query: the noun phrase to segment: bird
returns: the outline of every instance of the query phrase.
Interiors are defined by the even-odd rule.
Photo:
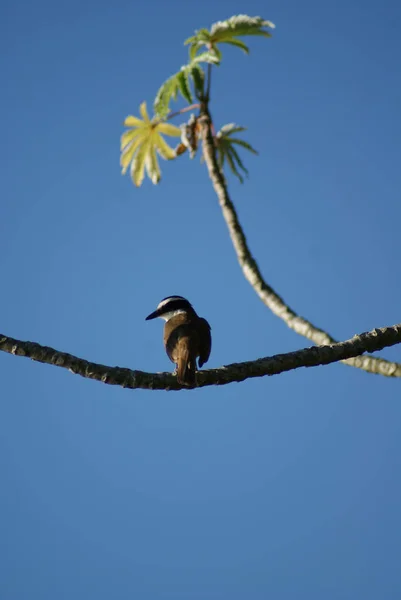
[[[156,310],[147,316],[146,320],[158,318],[165,320],[164,331],[164,347],[169,358],[176,366],[175,372],[178,384],[188,387],[196,387],[197,357],[199,361],[199,368],[208,361],[211,350],[211,328],[207,320],[198,316],[190,302],[182,296],[168,296],[160,301]]]

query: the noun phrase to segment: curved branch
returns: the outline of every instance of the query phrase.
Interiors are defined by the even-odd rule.
[[[201,125],[204,157],[213,186],[218,198],[221,209],[241,268],[246,279],[263,302],[275,315],[283,320],[290,329],[319,345],[327,345],[334,344],[338,341],[325,331],[315,326],[309,321],[295,313],[264,279],[256,261],[249,248],[234,205],[229,196],[226,180],[217,163],[212,132],[212,121],[207,107],[203,107],[202,115],[198,120]],[[380,374],[386,376],[394,376],[394,372],[401,370],[401,364],[370,356],[365,356],[342,361],[347,365],[355,367],[371,373]]]
[[[197,376],[197,386],[200,387],[240,382],[250,378],[274,375],[302,367],[310,367],[327,364],[359,356],[366,351],[373,352],[401,342],[401,323],[396,325],[357,335],[349,340],[330,345],[318,346],[247,362],[233,364],[215,369],[198,371]],[[12,354],[29,358],[36,361],[64,368],[73,373],[108,384],[134,389],[178,390],[182,388],[177,384],[176,377],[169,373],[150,373],[126,368],[112,367],[91,362],[37,343],[17,340],[0,334],[0,350]],[[392,376],[401,377],[401,366],[393,363]]]

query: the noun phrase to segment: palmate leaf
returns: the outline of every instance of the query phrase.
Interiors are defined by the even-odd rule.
[[[244,179],[240,171],[240,170],[248,176],[248,171],[244,165],[234,145],[238,145],[257,155],[259,153],[247,142],[239,138],[232,138],[231,135],[245,130],[245,128],[232,123],[230,123],[222,127],[215,137],[217,160],[219,166],[221,170],[224,170],[224,165],[226,161],[233,174],[243,183]]]
[[[133,116],[129,116],[125,119],[124,126],[132,127],[121,135],[121,155],[120,162],[122,169],[124,175],[130,165],[130,173],[134,184],[138,187],[142,184],[146,170],[148,176],[155,185],[159,182],[161,175],[157,154],[167,160],[175,158],[175,151],[167,143],[161,134],[177,137],[181,136],[181,130],[173,125],[155,120],[151,120],[147,112],[146,104],[145,102],[140,105],[140,112],[142,119]]]
[[[165,81],[159,89],[156,95],[154,103],[154,110],[155,114],[161,118],[166,117],[169,111],[169,105],[173,97],[174,101],[177,97],[179,89],[179,85],[178,76],[180,72],[175,74]]]
[[[274,29],[275,25],[270,21],[265,20],[260,17],[251,17],[247,15],[236,15],[224,21],[218,22],[212,25],[210,32],[212,38],[214,42],[224,42],[240,36],[254,35],[258,35],[266,37],[271,37],[271,33],[262,28],[266,28]]]
[[[154,109],[155,115],[161,118],[165,118],[169,112],[169,106],[172,99],[177,100],[178,91],[190,105],[193,101],[190,80],[194,82],[195,94],[198,98],[203,94],[203,89],[205,76],[202,68],[199,63],[206,62],[204,63],[218,64],[219,60],[215,52],[206,51],[196,56],[193,61],[188,64],[183,66],[179,71],[167,79],[158,90],[154,103]]]
[[[238,47],[248,54],[249,50],[248,46],[242,41],[236,38],[252,35],[256,36],[271,37],[272,35],[269,29],[274,29],[275,25],[270,21],[265,20],[260,17],[251,17],[247,15],[236,15],[226,20],[218,22],[212,25],[210,31],[206,29],[202,29],[195,32],[195,35],[187,39],[184,43],[190,46],[189,51],[190,61],[194,60],[199,50],[204,46],[211,52],[216,54],[216,57],[221,61],[221,54],[217,44],[226,43]]]

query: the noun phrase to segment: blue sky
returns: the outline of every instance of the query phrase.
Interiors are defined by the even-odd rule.
[[[185,157],[163,167],[163,183],[155,187],[147,180],[139,191],[119,171],[119,141],[123,119],[145,99],[150,107],[159,84],[187,60],[183,40],[199,28],[241,12],[270,18],[278,26],[272,40],[250,39],[250,57],[229,47],[213,80],[212,112],[217,127],[232,121],[248,127],[246,138],[260,151],[259,157],[244,156],[251,175],[243,187],[229,175],[229,187],[253,251],[266,278],[294,309],[339,339],[400,321],[400,155],[401,145],[400,4],[395,2],[239,1],[155,3],[71,1],[67,4],[23,1],[9,4],[0,25],[2,87],[1,102],[1,333],[39,342],[93,361],[157,372],[172,368],[162,348],[162,323],[143,320],[169,294],[185,295],[212,325],[213,343],[210,367],[298,349],[311,344],[291,331],[265,308],[241,274],[205,167]],[[5,600],[110,598],[256,600],[394,598],[401,596],[399,507],[401,502],[401,382],[369,375],[339,364],[226,386],[176,393],[122,390],[74,376],[66,371],[1,353],[0,456],[1,598]],[[399,346],[382,352],[382,356],[401,361]]]

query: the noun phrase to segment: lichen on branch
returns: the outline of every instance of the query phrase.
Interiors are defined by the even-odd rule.
[[[312,367],[358,357],[366,351],[373,352],[397,344],[401,342],[401,323],[391,327],[387,327],[360,334],[346,341],[333,344],[313,347],[246,362],[232,364],[214,369],[205,370],[197,372],[197,387],[216,385],[223,385],[235,382],[241,382],[249,378],[269,376],[275,375],[303,367]],[[0,334],[0,350],[18,356],[29,358],[35,361],[64,368],[73,373],[108,384],[132,389],[167,390],[177,390],[182,389],[172,373],[150,373],[118,367],[112,367],[91,362],[67,353],[61,352],[34,342],[22,341]],[[401,366],[394,363],[388,363],[392,365],[391,376],[401,378]]]

